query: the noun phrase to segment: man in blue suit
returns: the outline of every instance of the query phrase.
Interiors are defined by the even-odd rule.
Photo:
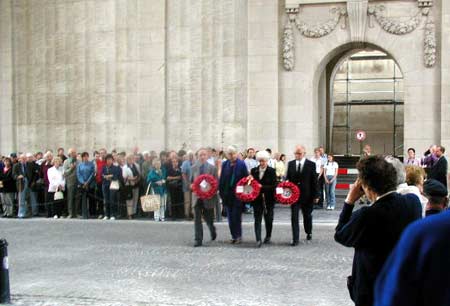
[[[237,183],[243,178],[248,176],[248,171],[245,162],[242,160],[238,159],[238,149],[234,146],[229,146],[226,151],[228,159],[222,165],[222,169],[219,184],[219,192],[224,206],[226,207],[228,222],[232,238],[230,242],[239,244],[242,240],[242,217],[243,203],[235,196],[235,190]]]

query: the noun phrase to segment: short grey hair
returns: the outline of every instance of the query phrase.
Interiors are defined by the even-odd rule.
[[[238,153],[238,150],[236,146],[232,145],[231,145],[229,146],[228,146],[226,151],[228,154],[233,153]]]
[[[258,151],[256,155],[256,159],[259,160],[264,160],[268,161],[270,159],[270,155],[267,151],[263,150],[264,151]]]
[[[397,175],[397,186],[406,182],[406,173],[404,164],[398,159],[394,157],[390,156],[388,156],[384,159],[388,162],[392,164],[396,171]]]

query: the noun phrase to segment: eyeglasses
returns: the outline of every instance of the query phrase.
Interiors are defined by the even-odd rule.
[[[294,152],[295,155],[302,155],[306,153],[303,152]]]

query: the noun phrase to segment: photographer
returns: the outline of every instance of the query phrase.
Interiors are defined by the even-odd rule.
[[[358,162],[357,167],[359,174],[357,180],[350,190],[348,194],[336,228],[335,239],[338,243],[355,249],[353,262],[352,275],[348,277],[347,284],[351,298],[357,306],[373,305],[374,285],[375,281],[385,261],[397,242],[405,227],[410,223],[421,218],[421,203],[415,194],[400,195],[396,192],[397,184],[397,174],[394,167],[380,156],[368,156]],[[364,194],[373,204],[368,207],[363,207],[353,213],[354,203]]]

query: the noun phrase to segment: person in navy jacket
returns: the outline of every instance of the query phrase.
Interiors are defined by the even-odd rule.
[[[219,192],[224,206],[225,206],[227,214],[228,222],[232,238],[230,242],[233,243],[241,243],[242,237],[242,215],[243,203],[235,196],[235,190],[237,183],[243,178],[248,176],[248,171],[245,162],[242,160],[238,159],[238,152],[236,146],[230,146],[227,150],[228,160],[223,162],[219,184]]]
[[[371,306],[373,302],[374,289],[375,281],[387,258],[399,239],[404,229],[412,222],[421,218],[422,214],[421,204],[418,197],[414,194],[401,195],[396,192],[397,182],[397,174],[393,165],[385,160],[382,156],[369,156],[359,161],[357,165],[358,173],[358,179],[349,191],[335,231],[335,240],[342,245],[355,248],[353,263],[352,274],[347,280],[347,284],[351,298],[357,306]],[[372,204],[353,212],[354,204],[364,193]]]
[[[439,306],[450,305],[450,292],[449,288],[450,278],[450,245],[449,241],[450,233],[450,212],[447,211],[413,223],[404,231],[399,242],[384,266],[378,277],[375,288],[374,306]]]

